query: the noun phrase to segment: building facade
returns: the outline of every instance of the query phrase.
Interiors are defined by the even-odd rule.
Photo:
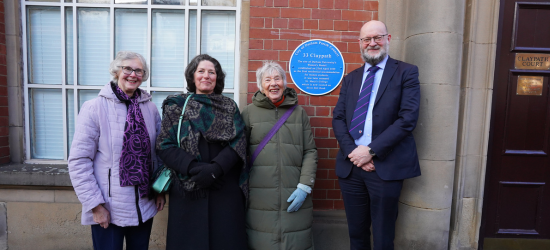
[[[184,81],[183,72],[188,61],[199,53],[207,53],[219,59],[228,76],[224,93],[244,108],[256,90],[255,72],[264,60],[275,60],[287,70],[292,51],[309,39],[322,39],[333,43],[343,55],[347,73],[363,64],[359,54],[358,31],[367,20],[383,20],[392,36],[389,56],[419,66],[422,97],[419,122],[415,131],[422,175],[405,181],[401,197],[395,249],[511,249],[515,245],[535,244],[546,248],[550,237],[550,217],[544,213],[550,205],[550,197],[543,188],[550,179],[550,162],[547,158],[550,126],[548,81],[550,72],[543,64],[550,51],[550,2],[539,1],[523,2],[504,0],[469,1],[433,0],[200,0],[0,0],[0,159],[0,200],[0,249],[61,249],[90,248],[89,228],[80,225],[80,205],[72,189],[66,168],[75,118],[82,103],[96,96],[100,88],[109,81],[108,64],[119,50],[132,50],[143,54],[150,65],[152,76],[141,86],[153,95],[153,100],[158,106],[167,95],[183,91]],[[314,208],[319,211],[338,211],[344,208],[334,168],[338,145],[332,130],[332,111],[338,98],[339,88],[323,96],[312,96],[298,90],[288,75],[289,86],[297,89],[300,103],[309,115],[319,155],[317,179],[313,193]],[[164,249],[167,214],[165,210],[156,217],[151,242],[151,249]],[[525,68],[513,66],[522,54],[526,58],[541,58],[541,67]],[[534,91],[532,95],[516,92],[520,83]],[[521,172],[514,172],[514,166],[520,166]]]

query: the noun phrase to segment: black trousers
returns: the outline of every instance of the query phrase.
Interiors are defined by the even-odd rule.
[[[398,202],[404,180],[388,181],[381,180],[376,172],[367,172],[359,168],[354,166],[350,175],[346,178],[339,178],[339,182],[344,202],[349,232],[351,250],[371,250],[370,237],[371,234],[370,229],[372,223],[374,250],[394,250],[395,224],[398,213]]]
[[[153,221],[153,217],[147,221],[136,226],[121,227],[110,223],[106,230],[99,225],[91,225],[93,244],[94,250],[123,250],[123,242],[126,238],[126,250],[147,250],[149,246],[149,242]]]

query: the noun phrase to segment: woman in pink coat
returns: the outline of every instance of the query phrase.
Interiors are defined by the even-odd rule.
[[[122,250],[124,238],[128,249],[148,250],[153,217],[157,212],[163,209],[165,201],[164,195],[160,195],[153,199],[149,189],[152,174],[158,163],[154,148],[161,121],[157,108],[151,101],[151,95],[138,87],[149,78],[149,69],[143,56],[137,53],[121,50],[110,65],[110,72],[113,77],[112,81],[104,86],[97,98],[84,103],[77,118],[76,127],[68,161],[69,173],[76,193],[82,205],[82,225],[91,225],[94,250]]]

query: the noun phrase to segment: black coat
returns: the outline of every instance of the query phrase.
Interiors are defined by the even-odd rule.
[[[214,161],[222,167],[224,174],[220,179],[224,182],[220,189],[208,189],[206,198],[192,199],[188,197],[184,198],[179,194],[178,189],[172,186],[169,192],[169,213],[167,234],[166,249],[189,250],[238,250],[247,249],[247,242],[245,224],[245,197],[239,186],[239,179],[242,165],[242,161],[233,149],[220,143],[210,143],[201,137],[199,148],[202,162],[210,162]],[[157,152],[167,166],[181,173],[187,173],[189,165],[195,158],[190,155],[180,148],[170,148]]]

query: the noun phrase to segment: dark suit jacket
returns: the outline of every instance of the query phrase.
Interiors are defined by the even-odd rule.
[[[372,141],[369,145],[376,154],[373,159],[377,173],[382,180],[400,180],[421,175],[415,141],[412,132],[416,126],[419,114],[420,92],[417,67],[394,59],[388,58],[379,87],[373,110],[373,122]],[[357,146],[348,131],[359,94],[364,70],[364,66],[349,73],[343,80],[338,101],[333,112],[333,127],[335,136],[339,143],[340,149],[336,159],[336,173],[338,177],[345,178],[350,174],[353,165],[347,157]]]

